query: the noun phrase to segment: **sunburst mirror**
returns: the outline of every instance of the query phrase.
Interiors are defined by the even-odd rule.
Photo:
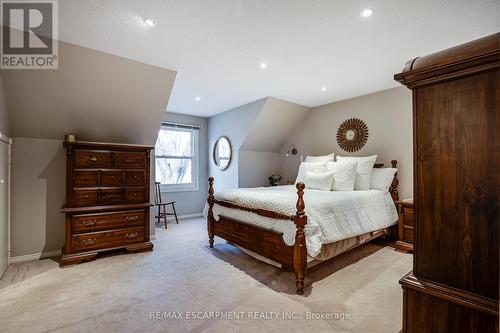
[[[339,127],[337,134],[337,142],[341,149],[348,152],[355,152],[362,148],[366,144],[369,134],[367,125],[361,120],[356,118],[352,118],[343,122]]]

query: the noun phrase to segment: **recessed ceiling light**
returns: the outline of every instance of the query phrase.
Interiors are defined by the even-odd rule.
[[[152,27],[153,26],[157,25],[157,20],[151,17],[145,17],[143,20],[145,24]]]
[[[262,69],[266,69],[267,67],[267,63],[263,62],[260,64],[260,68]]]
[[[196,101],[200,101],[202,99],[198,96],[196,97],[195,98]]]
[[[370,17],[373,13],[373,10],[369,8],[367,8],[363,10],[360,15],[361,17],[366,18]]]
[[[324,91],[322,92],[326,91],[327,87],[326,89],[326,86],[323,86],[321,87],[321,91]]]

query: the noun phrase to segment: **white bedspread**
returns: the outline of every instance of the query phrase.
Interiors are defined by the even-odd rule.
[[[305,210],[308,220],[305,229],[308,256],[315,257],[320,253],[322,244],[326,244],[388,227],[396,223],[398,215],[390,194],[376,190],[358,191],[323,191],[306,189],[304,194]],[[217,199],[231,202],[251,208],[258,208],[295,215],[297,196],[295,186],[287,186],[252,188],[245,188],[221,191],[214,194]],[[221,214],[247,223],[282,232],[284,240],[288,245],[293,245],[295,236],[296,228],[293,221],[279,220],[263,217],[250,212],[214,205],[213,211],[216,221]]]

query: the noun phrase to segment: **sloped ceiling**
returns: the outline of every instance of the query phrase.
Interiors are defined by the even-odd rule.
[[[246,151],[269,152],[280,152],[285,142],[292,133],[295,128],[303,121],[309,112],[310,108],[268,96],[265,103],[254,122],[240,149]]]
[[[159,128],[167,106],[176,75],[175,71],[138,62],[65,42],[59,42],[59,70],[1,70],[3,80],[11,129],[11,136],[48,139],[62,139],[67,132],[77,134],[79,140],[97,141],[154,145]]]

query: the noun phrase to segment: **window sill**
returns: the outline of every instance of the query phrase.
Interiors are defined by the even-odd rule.
[[[169,193],[182,192],[194,192],[199,191],[199,188],[197,187],[191,187],[181,188],[183,187],[177,188],[170,188],[166,186],[161,186],[160,188],[161,192]]]

